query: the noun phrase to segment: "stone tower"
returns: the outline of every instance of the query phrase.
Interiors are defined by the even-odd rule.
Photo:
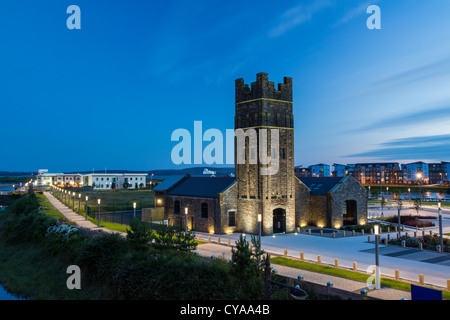
[[[258,234],[258,214],[262,214],[262,235],[285,232],[294,232],[295,228],[294,139],[293,117],[292,78],[285,77],[283,82],[275,89],[274,83],[268,81],[268,73],[258,73],[256,82],[251,83],[251,88],[241,79],[235,80],[235,130],[244,132],[245,146],[240,148],[236,136],[235,147],[235,171],[237,182],[237,231],[245,233]],[[269,165],[263,163],[260,157],[265,151],[272,164],[278,158],[278,170],[268,174],[263,172]],[[251,136],[256,133],[257,143],[251,143]],[[273,139],[278,135],[278,148]],[[244,152],[246,156],[238,157],[239,152]],[[265,131],[267,135],[267,141],[263,139]]]

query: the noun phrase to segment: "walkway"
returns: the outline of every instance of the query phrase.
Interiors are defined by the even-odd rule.
[[[80,215],[62,203],[55,197],[49,192],[44,192],[44,194],[52,205],[62,214],[70,221],[76,224],[81,227],[86,228],[93,230],[101,230],[105,232],[125,234],[125,233],[101,227],[100,228],[92,222],[88,220],[86,220],[85,216]]]

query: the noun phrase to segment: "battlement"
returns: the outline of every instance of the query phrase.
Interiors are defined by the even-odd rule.
[[[278,89],[275,89],[275,83],[268,81],[268,73],[258,73],[256,82],[251,83],[251,87],[247,84],[245,84],[242,78],[235,80],[235,91],[236,103],[263,98],[268,99],[272,99],[285,101],[292,102],[292,78],[284,77],[284,82],[278,84]]]

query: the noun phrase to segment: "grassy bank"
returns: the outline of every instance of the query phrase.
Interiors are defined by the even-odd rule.
[[[12,203],[0,216],[0,283],[7,289],[15,294],[36,299],[153,299],[176,300],[192,299],[207,300],[221,300],[238,299],[245,300],[260,299],[264,294],[263,277],[251,276],[237,264],[238,259],[232,263],[220,258],[212,260],[193,254],[197,244],[191,232],[185,235],[183,231],[168,227],[155,232],[150,230],[147,224],[134,220],[128,231],[128,237],[83,229],[75,229],[63,220],[39,212],[40,204],[45,201],[31,192]],[[81,270],[81,290],[69,290],[65,284],[68,278],[67,269],[69,265],[78,265]]]

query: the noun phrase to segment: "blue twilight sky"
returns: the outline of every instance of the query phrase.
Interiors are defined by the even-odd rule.
[[[176,168],[171,159],[171,150],[178,143],[170,141],[174,129],[183,128],[193,131],[194,121],[203,121],[203,129],[216,128],[224,131],[234,127],[234,79],[243,78],[248,85],[256,80],[256,73],[267,72],[270,80],[278,84],[287,75],[294,80],[295,164],[305,166],[317,163],[351,163],[367,161],[425,161],[450,160],[450,0],[317,0],[291,1],[235,0],[173,1],[2,0],[0,4],[0,121],[1,127],[0,170],[29,171],[46,168],[53,172],[114,169],[144,170]],[[368,6],[373,4],[381,8],[381,30],[369,30],[366,25]],[[78,5],[81,10],[81,30],[69,30],[66,25],[69,5]]]

